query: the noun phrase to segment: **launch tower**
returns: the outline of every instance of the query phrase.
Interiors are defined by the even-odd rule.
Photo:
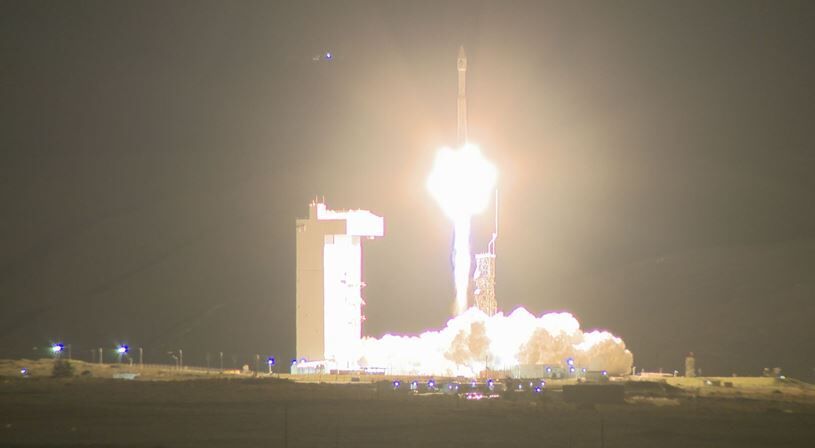
[[[326,209],[325,204],[314,201],[309,205],[309,218],[296,220],[296,351],[298,360],[323,361],[337,369],[356,369],[360,349],[362,316],[362,255],[361,244],[364,237],[371,239],[384,235],[384,219],[366,210],[335,211]]]

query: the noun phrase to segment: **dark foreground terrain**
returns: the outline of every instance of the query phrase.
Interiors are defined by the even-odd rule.
[[[8,377],[0,381],[0,447],[12,446],[281,447],[586,447],[718,447],[815,446],[815,406],[808,402],[736,397],[665,397],[642,395],[629,397],[627,404],[598,406],[594,409],[579,409],[562,401],[557,393],[518,395],[513,399],[470,401],[439,395],[417,396],[389,391],[371,384],[305,384],[273,379],[232,379],[172,381],[130,381],[90,378],[57,379]]]

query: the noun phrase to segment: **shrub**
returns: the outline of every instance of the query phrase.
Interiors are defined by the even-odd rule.
[[[74,368],[69,361],[60,359],[55,360],[52,372],[52,377],[57,378],[74,377]]]

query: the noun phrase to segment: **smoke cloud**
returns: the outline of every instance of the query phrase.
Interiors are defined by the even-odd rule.
[[[612,375],[629,373],[633,363],[633,356],[621,339],[605,331],[582,332],[578,321],[570,313],[549,313],[536,317],[523,308],[518,308],[508,315],[500,313],[490,317],[476,308],[472,308],[448,321],[446,327],[438,331],[429,331],[416,336],[386,335],[380,339],[366,338],[362,341],[363,356],[360,360],[360,366],[383,368],[395,374],[440,375],[475,377],[484,370],[509,370],[520,365],[565,365],[566,359],[572,358],[578,368],[593,370],[606,370]]]

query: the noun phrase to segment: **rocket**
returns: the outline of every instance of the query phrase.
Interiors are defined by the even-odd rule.
[[[459,50],[457,62],[458,74],[458,89],[457,112],[457,143],[460,148],[467,143],[467,116],[466,93],[466,80],[467,60],[463,45]]]

